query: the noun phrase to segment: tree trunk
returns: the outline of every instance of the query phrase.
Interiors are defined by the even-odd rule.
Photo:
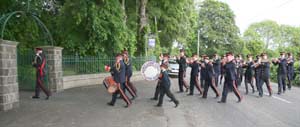
[[[125,26],[127,21],[126,8],[126,0],[121,0],[121,6],[123,7],[121,7],[123,11],[123,14],[124,18],[123,21]]]
[[[138,12],[139,16],[138,22],[137,37],[137,53],[140,54],[142,53],[145,48],[145,43],[144,45],[145,41],[144,36],[146,32],[145,29],[147,25],[147,21],[146,10],[148,0],[137,0],[139,1],[138,4],[138,10],[139,8]]]

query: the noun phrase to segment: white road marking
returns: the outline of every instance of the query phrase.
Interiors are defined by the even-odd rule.
[[[272,95],[272,98],[274,98],[281,101],[285,102],[289,104],[293,103],[285,99]],[[266,95],[269,95],[265,93],[263,93]]]

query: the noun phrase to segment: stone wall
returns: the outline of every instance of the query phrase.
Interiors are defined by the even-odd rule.
[[[59,92],[63,90],[63,78],[62,61],[62,52],[63,48],[59,47],[47,46],[42,46],[43,52],[45,52],[46,56],[47,64],[47,68],[48,78],[50,89],[53,92]]]
[[[18,43],[16,42],[9,41],[5,40],[0,40],[0,111],[4,111],[12,109],[19,106],[19,90],[17,78],[17,56],[16,47]]]
[[[110,73],[102,73],[100,74],[89,74],[83,75],[65,76],[63,78],[63,88],[66,89],[77,87],[87,86],[92,85],[102,84],[103,81],[105,77],[110,76]],[[131,79],[133,81],[135,81],[142,80],[142,76],[139,72],[135,72],[137,73],[134,73]]]

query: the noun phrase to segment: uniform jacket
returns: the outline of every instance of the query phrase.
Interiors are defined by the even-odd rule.
[[[247,77],[253,77],[254,75],[254,67],[253,69],[254,62],[253,61],[249,61],[245,63],[247,64],[244,65],[244,68],[246,68],[245,75]]]
[[[187,66],[186,59],[185,57],[179,57],[181,58],[176,60],[179,65],[179,71],[182,71],[180,72],[186,71]]]
[[[205,71],[204,79],[206,80],[210,80],[215,76],[215,72],[213,66],[213,65],[206,63],[205,64],[204,73]]]
[[[111,70],[111,72],[115,82],[118,83],[125,83],[126,79],[125,76],[126,72],[126,68],[124,62],[122,61],[120,61],[120,68],[118,69],[117,70],[116,65],[113,66]]]
[[[220,74],[221,72],[221,60],[219,59],[217,59],[213,61],[213,65],[214,71],[216,74]]]
[[[126,61],[126,59],[123,60],[126,68],[126,76],[132,76],[132,67],[131,60],[129,57]]]
[[[235,68],[236,70],[236,66],[234,62],[232,61],[230,62],[229,62],[224,65],[225,71],[225,80],[230,80],[231,81],[236,80],[236,76],[237,76],[236,72]]]
[[[188,65],[192,68],[191,71],[191,76],[198,76],[199,74],[199,70],[200,72],[199,67],[199,63],[196,61],[195,61],[192,63]],[[202,71],[204,72],[204,70]],[[205,75],[206,74],[204,74],[204,75]]]
[[[285,59],[281,59],[281,57],[278,62],[273,62],[274,65],[278,65],[277,72],[279,74],[287,74],[287,59],[283,58]]]
[[[169,73],[165,70],[166,71],[161,71],[160,78],[159,76],[160,82],[160,87],[165,87],[163,88],[169,89],[171,84],[168,74]]]
[[[261,62],[260,67],[261,65],[261,74],[262,78],[267,79],[271,78],[270,77],[270,62]]]

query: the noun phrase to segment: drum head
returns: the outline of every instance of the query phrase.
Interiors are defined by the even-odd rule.
[[[158,79],[160,72],[160,65],[157,63],[153,61],[149,61],[145,63],[144,63],[141,69],[142,76],[143,76],[145,80],[152,81]]]
[[[115,85],[110,85],[107,90],[108,92],[108,93],[112,94],[116,92],[117,88],[117,86]]]

